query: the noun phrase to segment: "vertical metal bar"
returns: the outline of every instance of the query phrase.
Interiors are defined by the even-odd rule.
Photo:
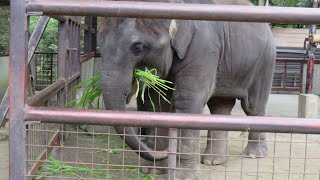
[[[95,33],[92,33],[92,43],[91,43],[92,45],[91,52],[95,52],[96,54],[97,39],[97,17],[93,17],[92,20],[92,29],[94,29]]]
[[[306,92],[307,94],[311,94],[313,89],[313,81],[314,67],[314,63],[315,57],[314,53],[317,47],[316,43],[309,41],[310,43],[308,47],[308,54],[309,58],[307,68],[307,77],[306,88]],[[311,25],[310,28],[310,38],[311,36],[311,35],[316,34],[317,25]],[[312,7],[314,8],[318,8],[319,4],[318,5],[318,0],[313,0],[312,3]]]
[[[66,79],[67,61],[66,63],[68,56],[67,50],[68,44],[68,24],[69,20],[67,19],[66,21],[62,22],[60,20],[58,27],[58,56],[57,67],[58,79]],[[66,86],[58,92],[57,97],[57,103],[58,107],[64,107],[67,101],[66,98],[68,84],[66,84]],[[64,139],[64,133],[60,133],[60,145]],[[64,125],[59,126],[60,130],[64,130]]]
[[[91,17],[86,17],[85,20],[85,24],[86,24],[88,28],[89,29],[84,31],[84,54],[88,54],[88,53],[92,52],[92,43],[91,45],[92,41],[92,32],[91,34],[92,26],[92,22],[93,18]]]
[[[81,64],[80,60],[81,54],[81,40],[83,39],[80,39],[81,31],[81,26],[77,24],[76,27],[77,27],[77,31],[76,32],[75,37],[77,40],[76,49],[77,47],[77,55],[76,62],[77,68],[74,74],[72,75],[79,73],[81,73]],[[77,79],[77,83],[78,85],[79,78]],[[89,47],[89,48],[91,52],[91,47]]]
[[[306,92],[307,94],[311,94],[313,89],[313,82],[314,66],[314,54],[311,49],[309,52],[309,58],[307,68],[307,87]]]
[[[67,31],[68,33],[68,20],[64,22],[59,22],[58,33],[59,34],[58,41],[58,70],[57,68],[58,74],[58,79],[66,79],[66,70],[67,52],[68,36]],[[64,107],[64,106],[66,102],[66,91],[67,87],[64,87],[58,94],[58,107]]]
[[[304,92],[303,91],[303,84],[304,70],[304,63],[302,62],[300,62],[300,75],[299,79],[300,77],[299,82],[300,83],[299,86],[300,93]]]
[[[9,68],[10,66],[9,76],[10,74],[9,87],[9,103],[10,101],[9,112],[10,119],[9,126],[10,133],[9,146],[9,164],[10,162],[9,175],[10,179],[15,180],[19,180],[24,179],[26,172],[26,165],[25,161],[26,155],[26,132],[24,124],[25,120],[24,112],[26,96],[27,56],[27,19],[25,5],[25,0],[11,0],[10,13],[10,59]]]
[[[177,158],[177,143],[178,129],[176,128],[170,128],[169,131],[169,155],[168,159],[169,171],[168,179],[171,180],[175,180],[176,168],[177,162],[176,164]]]
[[[287,76],[287,62],[285,62],[284,65],[285,65],[284,74],[283,86],[284,90],[286,88]]]
[[[50,84],[54,83],[53,82],[53,54],[49,54],[50,56],[50,61],[51,65],[50,72]]]

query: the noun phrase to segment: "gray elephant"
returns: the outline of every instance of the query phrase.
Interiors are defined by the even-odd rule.
[[[159,76],[173,82],[175,91],[167,93],[172,100],[172,106],[165,102],[160,101],[156,108],[157,111],[168,112],[201,114],[206,103],[212,114],[220,114],[229,115],[237,99],[241,100],[242,109],[249,116],[264,116],[267,102],[271,87],[276,51],[271,31],[268,25],[263,23],[220,22],[210,21],[176,20],[142,19],[136,18],[102,18],[102,24],[99,30],[98,41],[101,53],[102,61],[101,67],[103,96],[106,109],[113,110],[124,110],[131,93],[135,91],[133,69],[156,68]],[[201,162],[209,165],[221,164],[226,162],[228,132],[210,130],[208,134],[207,147],[203,156]],[[126,143],[134,150],[141,149],[140,155],[147,160],[156,160],[159,165],[167,166],[166,161],[168,154],[165,147],[168,143],[164,141],[156,148],[157,153],[151,153],[152,149],[145,144],[137,137],[134,129],[129,127],[115,127],[118,133],[132,135],[125,138]],[[199,150],[196,140],[188,139],[183,139],[178,141],[180,151],[178,167],[182,168],[195,169],[199,168],[200,157],[196,154]],[[266,133],[249,132],[249,141],[243,153],[244,156],[263,157],[267,155]],[[175,179],[200,179],[197,172],[178,170]],[[215,0],[166,0],[160,2],[214,4]],[[201,135],[199,130],[192,130],[184,129],[178,134],[185,138],[197,138]],[[143,103],[138,98],[138,111],[151,111],[150,102]],[[241,4],[252,5],[249,1],[232,0],[232,4]],[[167,135],[168,131],[162,129],[157,132]],[[150,173],[152,169],[144,168],[143,172]],[[156,93],[150,92],[152,97],[158,98]],[[156,170],[156,173],[164,173],[164,170]]]

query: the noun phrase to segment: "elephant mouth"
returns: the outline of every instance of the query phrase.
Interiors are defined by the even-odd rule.
[[[133,96],[136,94],[137,90],[137,84],[136,84],[137,82],[135,78],[133,78],[131,84],[130,90],[127,96],[126,97],[126,104],[129,104]]]

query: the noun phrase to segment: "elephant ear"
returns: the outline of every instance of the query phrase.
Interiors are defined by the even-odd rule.
[[[191,20],[172,20],[170,24],[169,31],[170,36],[171,40],[171,45],[175,50],[177,54],[180,59],[184,59],[185,56],[192,39],[196,28],[195,22]]]

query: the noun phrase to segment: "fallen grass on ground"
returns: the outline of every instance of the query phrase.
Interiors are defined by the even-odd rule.
[[[113,179],[113,176],[109,173],[106,172],[117,171],[124,171],[128,173],[137,174],[138,174],[139,178],[139,179],[146,180],[152,180],[155,178],[151,175],[147,175],[140,172],[139,169],[135,168],[117,168],[95,167],[89,167],[83,163],[79,166],[80,165],[74,166],[76,165],[67,164],[60,161],[51,156],[50,156],[46,159],[45,163],[40,166],[41,170],[43,171],[38,171],[37,176],[35,179],[42,179],[43,177],[50,176],[58,175],[62,174],[69,175],[76,177],[79,179],[88,179],[89,177],[99,179],[103,178],[106,179]],[[136,178],[128,178],[132,180],[138,179]]]

